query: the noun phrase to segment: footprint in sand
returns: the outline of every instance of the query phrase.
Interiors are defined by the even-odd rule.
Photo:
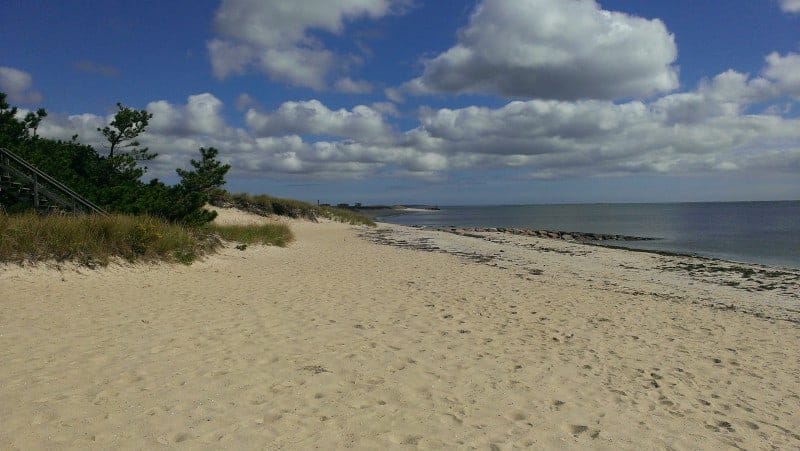
[[[189,439],[190,437],[191,436],[187,433],[178,433],[174,438],[174,442],[176,443],[180,443],[185,441]]]
[[[587,431],[589,429],[588,426],[582,425],[571,425],[570,428],[572,435],[576,436],[576,437]]]

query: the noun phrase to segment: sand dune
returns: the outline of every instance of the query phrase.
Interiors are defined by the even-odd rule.
[[[101,270],[3,267],[0,278],[0,449],[177,447],[242,449],[263,448],[509,449],[528,446],[539,448],[649,449],[800,448],[800,333],[796,290],[749,291],[686,271],[669,270],[669,258],[547,240],[517,241],[501,236],[480,239],[385,225],[377,231],[329,223],[295,222],[291,225],[298,239],[286,249],[252,246],[245,251],[230,249],[194,265],[117,266]]]

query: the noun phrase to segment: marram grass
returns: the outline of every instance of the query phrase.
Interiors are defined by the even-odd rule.
[[[279,198],[267,195],[252,195],[241,193],[233,194],[226,193],[218,200],[231,202],[238,208],[258,214],[272,214],[300,218],[312,218],[321,217],[340,222],[355,225],[362,225],[375,226],[375,222],[371,219],[350,210],[325,206],[319,206],[309,203],[292,199]]]
[[[229,227],[210,226],[201,228],[192,228],[170,223],[153,217],[117,215],[110,216],[90,215],[79,216],[37,215],[33,213],[17,215],[0,214],[0,262],[20,263],[35,262],[50,260],[59,262],[72,261],[88,266],[104,266],[114,259],[120,258],[132,262],[150,262],[155,261],[178,262],[188,264],[200,257],[217,249],[221,243],[220,238],[233,241],[284,246],[292,239],[291,231],[284,225]]]
[[[254,244],[273,245],[283,247],[293,240],[293,236],[289,227],[284,224],[263,224],[261,225],[211,225],[206,228],[226,241],[232,241],[244,244]]]
[[[64,261],[74,261],[90,266],[107,265],[112,258],[122,258],[131,262],[142,261],[168,261],[188,263],[217,247],[219,243],[210,236],[195,233],[192,229],[150,217],[118,215],[109,216],[93,215],[71,216],[50,215],[44,216],[30,213],[18,215],[0,215],[0,261],[21,263],[47,260]]]
[[[333,207],[318,207],[320,211],[320,216],[336,221],[353,225],[361,225],[376,226],[375,222],[371,219],[367,217],[349,210]]]

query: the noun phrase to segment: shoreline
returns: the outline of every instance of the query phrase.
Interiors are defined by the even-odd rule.
[[[759,263],[703,255],[698,253],[653,249],[636,248],[610,243],[612,241],[657,241],[661,238],[608,234],[603,234],[588,232],[573,232],[557,230],[528,229],[524,228],[484,227],[471,227],[408,225],[402,226],[451,233],[468,236],[470,232],[487,233],[496,232],[535,237],[562,240],[569,242],[574,242],[591,246],[597,246],[626,251],[649,253],[665,256],[694,258],[694,259],[756,267],[763,269],[774,269],[785,272],[795,272],[800,273],[800,268],[783,265]],[[383,224],[400,225],[387,222]],[[477,235],[473,237],[483,237]]]
[[[455,226],[442,226],[399,224],[382,220],[395,215],[373,217],[378,223],[388,224],[425,230],[446,232],[468,236],[472,232],[484,233],[489,232],[495,232],[508,233],[514,235],[523,235],[561,240],[595,246],[628,251],[648,253],[669,256],[694,258],[704,260],[733,263],[742,265],[762,267],[766,269],[773,268],[782,271],[793,272],[800,271],[800,266],[793,266],[785,264],[775,264],[706,255],[695,252],[629,247],[613,242],[628,242],[659,241],[663,238],[589,232],[575,232],[559,230],[497,227]]]
[[[429,449],[476,448],[510,449],[519,447],[616,449],[667,448],[793,448],[800,445],[800,330],[797,296],[773,284],[768,274],[752,274],[737,286],[724,285],[735,273],[701,270],[692,259],[630,252],[555,240],[487,232],[482,239],[388,224],[370,228],[324,222],[292,221],[297,240],[286,248],[250,246],[243,252],[232,247],[192,265],[138,265],[79,271],[21,267],[0,267],[0,358],[0,445],[4,448],[149,448],[171,446],[286,449],[348,447],[363,449],[406,447]],[[255,216],[241,215],[234,221],[259,221]]]
[[[415,224],[435,228],[487,229],[492,228],[584,236],[607,234],[627,234],[634,238],[657,238],[651,242],[629,243],[610,242],[611,245],[621,244],[627,248],[695,255],[712,258],[800,270],[800,260],[793,250],[799,248],[800,223],[796,222],[800,201],[767,201],[763,202],[704,203],[588,204],[523,205],[507,205],[444,207],[441,213],[431,215],[419,214],[404,217],[376,219],[411,226]]]
[[[561,255],[566,256],[553,263],[561,267],[569,267],[574,276],[581,271],[582,260],[570,261],[571,256],[585,256],[591,253],[592,248],[607,250],[606,254],[622,260],[635,260],[646,271],[673,272],[678,275],[677,280],[670,280],[671,284],[684,283],[707,283],[738,292],[738,296],[727,294],[728,301],[712,301],[698,302],[709,306],[735,311],[740,310],[763,318],[784,320],[800,325],[800,269],[796,269],[742,262],[678,253],[629,248],[598,243],[528,235],[518,233],[482,231],[465,233],[453,233],[447,228],[431,228],[419,226],[407,226],[378,222],[379,227],[393,231],[395,237],[379,236],[368,231],[361,234],[374,242],[410,248],[417,250],[449,253],[458,256],[467,256],[477,263],[495,265],[516,264],[523,269],[544,252],[548,255]],[[482,247],[475,244],[455,243],[445,238],[437,242],[436,233],[484,242],[486,246]],[[777,299],[761,300],[740,299],[744,297],[762,293],[777,296]],[[602,276],[619,279],[629,276],[619,272],[615,273],[607,269]],[[509,251],[517,251],[516,262],[505,257]],[[507,245],[512,249],[494,249],[495,245]],[[637,254],[645,256],[646,260],[636,259]],[[526,261],[519,266],[519,260]]]

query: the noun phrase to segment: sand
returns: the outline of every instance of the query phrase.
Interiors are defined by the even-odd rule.
[[[231,247],[194,265],[118,265],[103,269],[0,267],[0,449],[107,448],[137,449],[182,448],[243,449],[512,449],[521,447],[619,449],[790,449],[800,447],[800,347],[798,281],[792,271],[751,275],[737,286],[729,283],[736,271],[704,271],[691,259],[600,248],[559,241],[492,234],[479,238],[384,225],[377,230],[336,224],[293,221],[297,241],[286,248],[251,246],[242,252]]]

